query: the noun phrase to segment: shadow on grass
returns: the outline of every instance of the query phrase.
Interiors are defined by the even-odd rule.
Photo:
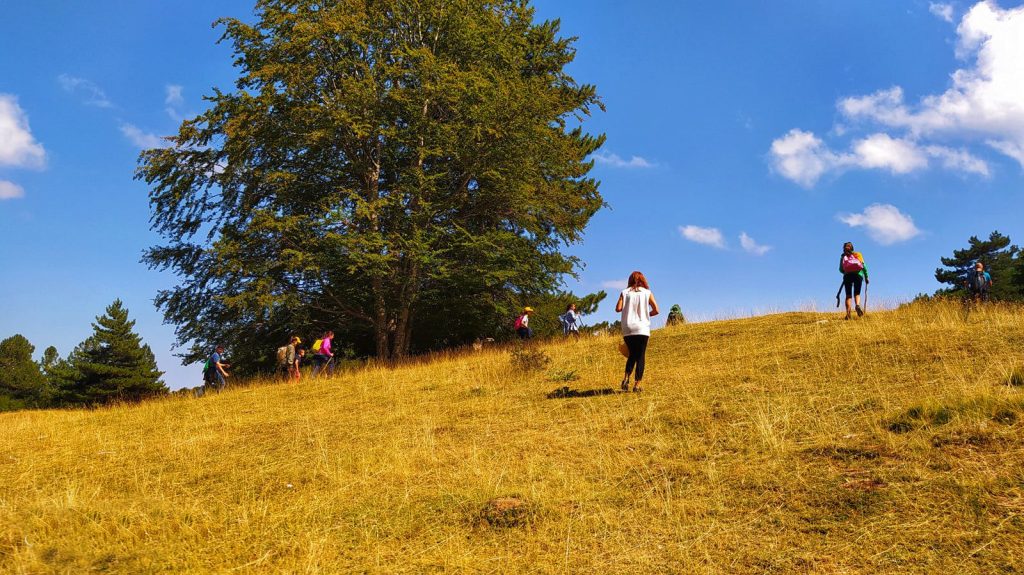
[[[612,388],[581,390],[573,389],[567,386],[563,386],[545,395],[549,399],[586,397],[601,396],[615,394],[617,391]]]

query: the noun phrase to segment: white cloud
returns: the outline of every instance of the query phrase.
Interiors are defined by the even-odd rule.
[[[895,139],[884,133],[877,133],[854,143],[853,147],[854,155],[846,161],[863,168],[887,169],[895,174],[905,174],[928,166],[928,160],[924,153],[918,149],[915,143],[907,140]]]
[[[0,180],[0,201],[20,198],[24,197],[24,189],[12,182]]]
[[[977,3],[962,19],[957,29],[958,37],[957,56],[968,61],[968,66],[956,70],[951,74],[952,86],[943,93],[925,96],[915,105],[907,105],[901,88],[895,87],[865,96],[847,98],[839,102],[839,110],[851,119],[870,120],[892,128],[905,129],[914,137],[941,137],[983,141],[998,151],[1016,160],[1024,167],[1024,64],[1024,6],[1005,10],[999,8],[993,1]]]
[[[179,85],[168,85],[165,87],[166,93],[165,104],[168,106],[181,106],[184,102],[182,94],[183,87]]]
[[[858,124],[881,126],[883,130],[853,143],[849,152],[837,153],[812,133],[795,129],[772,142],[770,155],[775,172],[805,187],[811,187],[826,173],[850,168],[885,169],[894,174],[907,174],[936,164],[950,170],[988,177],[991,173],[990,165],[965,146],[981,144],[1015,160],[1024,168],[1024,64],[1024,6],[1003,10],[992,0],[976,3],[963,17],[957,28],[958,40],[955,54],[966,64],[950,74],[950,87],[943,92],[922,97],[917,103],[907,103],[902,87],[895,86],[869,94],[841,98],[836,105],[844,120],[834,135],[839,138]],[[929,7],[934,14],[951,21],[955,12],[951,4],[934,2]]]
[[[761,256],[765,254],[773,248],[770,246],[757,244],[756,241],[744,232],[742,232],[739,237],[742,248],[747,252],[754,255]]]
[[[171,144],[166,140],[154,134],[144,132],[133,124],[127,123],[122,123],[120,129],[123,135],[134,145],[142,149],[167,147]]]
[[[7,166],[29,168],[41,168],[45,166],[46,156],[44,147],[32,136],[27,116],[14,95],[0,93],[0,166]]]
[[[812,133],[797,129],[793,129],[784,136],[773,141],[771,147],[771,154],[775,170],[785,177],[805,187],[812,187],[823,174],[838,166],[839,157],[826,147],[822,140],[818,138]]]
[[[721,231],[716,228],[707,228],[691,225],[680,226],[679,230],[681,234],[685,239],[698,243],[715,247],[721,249],[725,249],[725,243]]]
[[[607,152],[600,152],[592,155],[592,157],[597,163],[606,165],[617,168],[651,168],[655,165],[644,158],[637,156],[632,156],[629,160],[625,160],[616,154]]]
[[[946,3],[930,2],[929,5],[929,11],[934,15],[949,23],[953,23],[953,17],[954,9],[952,5]]]
[[[80,94],[85,97],[84,104],[95,106],[102,108],[112,108],[113,104],[102,89],[94,83],[86,79],[72,76],[66,74],[62,74],[58,77],[58,81],[63,89],[67,92]]]
[[[172,121],[179,122],[183,119],[178,109],[184,104],[184,99],[182,93],[183,87],[179,85],[167,85],[165,88],[166,92],[165,103],[165,111]]]
[[[951,170],[977,174],[986,177],[990,176],[990,168],[986,162],[963,149],[956,150],[941,146],[933,145],[925,147],[925,152],[931,157],[939,159],[945,168]]]
[[[627,280],[606,280],[599,283],[603,289],[618,290],[622,290],[626,288],[628,283]]]
[[[860,214],[846,214],[837,216],[839,220],[852,227],[864,227],[872,239],[883,245],[889,245],[914,238],[921,233],[910,216],[902,213],[894,206],[887,204],[871,204]]]
[[[901,175],[928,168],[931,164],[931,159],[936,159],[946,169],[986,176],[990,176],[990,169],[986,162],[963,149],[954,149],[937,145],[920,146],[916,141],[904,138],[895,138],[885,133],[876,133],[853,142],[849,151],[840,153],[833,151],[819,138],[812,133],[795,129],[772,143],[770,155],[775,172],[809,189],[827,172],[839,172],[850,169],[883,169],[897,175]]]

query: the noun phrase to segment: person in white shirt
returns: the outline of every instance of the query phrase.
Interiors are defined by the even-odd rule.
[[[629,380],[635,369],[634,392],[640,392],[645,368],[645,354],[650,335],[650,318],[659,314],[659,308],[645,277],[640,271],[634,271],[629,276],[626,289],[621,292],[615,310],[621,313],[621,325],[624,341],[629,351],[625,367],[625,374],[621,383],[621,390],[629,391]]]

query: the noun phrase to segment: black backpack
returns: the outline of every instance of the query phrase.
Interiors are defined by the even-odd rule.
[[[985,277],[985,272],[971,271],[968,277],[968,287],[971,293],[985,293],[988,289],[988,283]]]

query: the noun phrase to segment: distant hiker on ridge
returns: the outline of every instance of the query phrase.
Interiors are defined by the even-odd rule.
[[[514,324],[514,329],[521,340],[526,340],[531,338],[533,334],[532,330],[529,327],[529,319],[534,310],[530,307],[525,307],[521,315],[518,316]]]
[[[843,276],[843,286],[846,296],[846,312],[845,319],[850,320],[852,311],[851,306],[855,299],[856,305],[855,309],[858,317],[863,316],[864,312],[861,306],[861,297],[862,283],[869,284],[868,273],[862,254],[855,251],[852,243],[848,242],[843,245],[843,253],[840,259],[839,269]]]
[[[567,307],[565,313],[559,316],[563,329],[563,335],[567,338],[572,336],[579,340],[579,322],[580,318],[579,314],[576,310],[576,303],[570,303]]]
[[[621,325],[624,341],[628,349],[628,356],[625,367],[625,373],[620,387],[624,391],[629,391],[629,380],[635,368],[636,372],[633,388],[634,393],[642,391],[641,383],[644,375],[646,350],[650,335],[650,317],[658,315],[659,309],[645,277],[640,271],[634,271],[629,276],[626,289],[621,292],[616,305],[616,311],[621,313]]]
[[[964,282],[964,284],[968,291],[968,293],[975,303],[980,303],[988,300],[988,295],[993,282],[990,274],[984,270],[984,264],[980,261],[975,263],[973,271],[969,272]]]

